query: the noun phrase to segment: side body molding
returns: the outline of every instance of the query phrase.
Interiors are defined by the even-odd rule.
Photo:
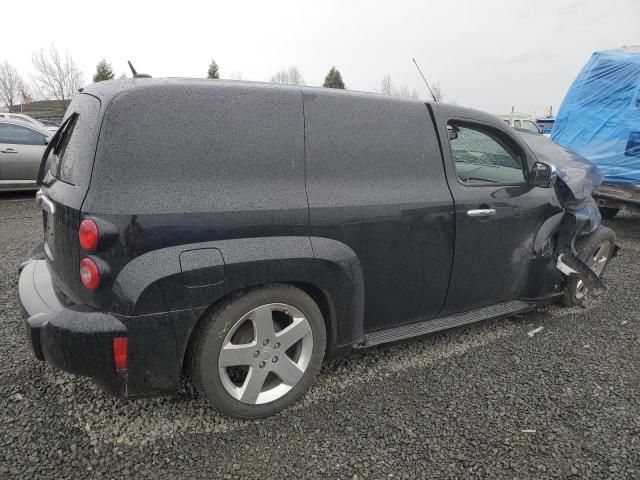
[[[328,304],[322,305],[329,315],[329,342],[327,356],[332,358],[337,349],[346,350],[363,336],[364,283],[361,267],[356,255],[349,247],[339,241],[323,238],[299,236],[249,238],[204,242],[162,248],[139,256],[122,269],[114,284],[115,297],[122,303],[120,311],[128,311],[133,316],[168,310],[173,319],[178,357],[183,359],[192,332],[198,320],[208,307],[233,292],[260,285],[274,283],[292,283],[323,294]],[[208,262],[184,261],[193,258],[193,252],[205,252]]]

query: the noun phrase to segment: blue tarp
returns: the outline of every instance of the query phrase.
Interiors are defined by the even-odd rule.
[[[551,138],[557,143],[575,152],[596,164],[603,174],[605,182],[631,183],[640,184],[640,47],[624,47],[617,50],[595,52],[574,81],[562,103],[551,132]]]

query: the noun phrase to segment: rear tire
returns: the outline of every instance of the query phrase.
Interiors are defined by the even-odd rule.
[[[233,296],[216,307],[207,317],[203,318],[195,332],[190,354],[190,372],[193,383],[218,411],[228,416],[241,419],[251,419],[272,415],[288,407],[304,394],[314,380],[321,367],[326,347],[326,331],[323,317],[318,307],[311,297],[301,290],[289,285],[270,285],[249,290]]]
[[[620,210],[619,208],[601,207],[599,209],[601,216],[603,219],[608,220],[612,219],[617,215]]]
[[[575,246],[578,257],[591,268],[598,277],[602,277],[613,254],[616,241],[616,236],[614,232],[607,227],[600,225],[595,231],[588,235],[576,238]],[[581,281],[574,277],[566,283],[563,299],[564,306],[574,306],[582,304],[588,293],[588,289]]]

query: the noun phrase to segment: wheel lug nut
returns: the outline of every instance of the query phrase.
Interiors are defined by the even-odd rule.
[[[272,359],[272,362],[275,363],[278,361],[278,357],[276,356],[275,355]]]
[[[253,355],[255,357],[253,358],[257,358],[260,354],[260,351],[255,351]]]
[[[261,368],[264,368],[266,364],[264,361],[262,361],[259,363],[259,367]]]
[[[280,345],[279,343],[275,343],[273,348],[276,349],[277,349],[281,346]]]

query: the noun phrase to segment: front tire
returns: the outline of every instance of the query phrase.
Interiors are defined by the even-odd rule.
[[[318,307],[311,297],[298,288],[288,285],[269,285],[237,294],[222,303],[203,320],[195,331],[190,356],[190,374],[195,385],[217,410],[226,415],[241,419],[265,417],[281,411],[296,401],[314,381],[323,361],[326,345],[326,331],[323,317]]]
[[[616,241],[616,236],[614,232],[607,227],[600,225],[595,231],[588,235],[583,236],[576,239],[575,246],[578,257],[591,268],[591,269],[598,277],[602,276],[613,254]],[[588,293],[588,289],[580,279],[573,277],[566,285],[563,300],[564,305],[569,306],[574,306],[582,304]]]

